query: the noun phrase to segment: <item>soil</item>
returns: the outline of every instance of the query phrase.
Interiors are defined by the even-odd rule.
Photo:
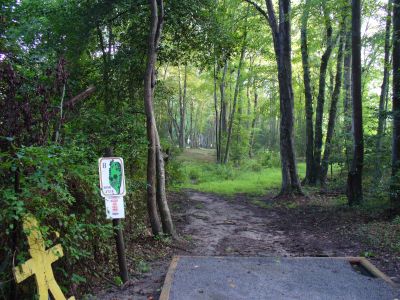
[[[261,198],[256,198],[245,195],[238,195],[234,197],[225,197],[193,191],[186,191],[182,193],[170,194],[174,221],[178,232],[183,240],[171,243],[169,253],[163,258],[150,263],[151,271],[133,280],[118,288],[112,288],[97,294],[96,299],[158,299],[165,275],[167,271],[171,257],[175,255],[224,256],[284,256],[360,256],[366,253],[374,253],[368,259],[396,282],[400,282],[400,261],[398,257],[387,249],[382,247],[373,248],[359,235],[359,225],[392,218],[392,214],[384,211],[377,214],[360,211],[343,206],[321,205],[310,205],[310,198],[302,197],[294,199],[274,199],[272,195]],[[329,197],[335,197],[335,195],[318,197],[328,203]]]

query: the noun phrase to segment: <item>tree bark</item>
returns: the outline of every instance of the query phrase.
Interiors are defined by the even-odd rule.
[[[217,162],[220,162],[221,158],[220,146],[219,137],[219,129],[220,131],[219,122],[219,115],[218,106],[217,87],[217,76],[218,72],[216,68],[217,62],[215,58],[214,69],[214,99],[215,119],[215,145],[217,157]]]
[[[180,71],[180,67],[178,67],[179,75],[179,107],[180,117],[179,136],[179,146],[182,150],[184,148],[186,143],[185,138],[186,115],[186,104],[187,82],[187,66],[185,63],[184,70],[184,76],[183,91],[182,93],[181,80]]]
[[[320,179],[321,161],[322,145],[323,135],[322,131],[323,117],[323,113],[325,101],[326,80],[326,76],[328,65],[331,55],[333,49],[334,43],[332,36],[332,26],[329,14],[326,8],[324,6],[324,12],[326,27],[326,39],[327,47],[321,59],[320,69],[319,86],[319,90],[317,100],[315,128],[314,151],[314,174],[311,176],[314,181],[309,183],[314,184]]]
[[[175,230],[172,219],[167,200],[166,193],[166,187],[165,180],[166,182],[165,174],[164,157],[162,151],[157,129],[155,133],[156,141],[156,149],[157,147],[156,156],[157,182],[157,187],[156,196],[158,208],[160,213],[162,226],[164,233],[168,234],[175,238],[177,237]]]
[[[362,118],[362,102],[361,59],[361,0],[353,0],[352,3],[352,80],[353,84],[352,95],[353,112],[352,116],[354,145],[353,150],[353,159],[350,171],[348,175],[347,190],[347,195],[350,207],[361,203],[363,199],[362,182],[362,175],[364,155],[363,125]]]
[[[305,184],[315,183],[314,172],[314,140],[313,117],[313,99],[312,94],[309,62],[309,58],[307,42],[307,23],[309,15],[309,2],[310,1],[306,0],[303,14],[302,18],[301,33],[301,48],[303,71],[305,98],[306,127],[306,175],[304,181]]]
[[[236,82],[233,101],[233,105],[231,114],[230,119],[228,132],[224,158],[224,163],[225,165],[228,161],[229,157],[229,153],[231,138],[234,119],[238,95],[239,95],[239,90],[241,82],[240,75],[246,49],[246,45],[247,31],[245,31],[243,39],[243,42],[238,66]]]
[[[290,0],[279,0],[279,26],[278,24],[272,0],[266,0],[267,11],[265,11],[257,4],[250,0],[244,0],[254,6],[266,19],[271,29],[278,70],[278,76],[280,96],[280,150],[281,160],[282,182],[280,196],[291,196],[295,194],[303,195],[297,171],[296,158],[294,144],[294,100],[292,82],[291,49],[291,44],[290,15],[291,9]]]
[[[226,113],[227,107],[225,97],[225,80],[228,67],[228,62],[225,58],[221,81],[220,84],[220,106],[219,129],[218,138],[219,144],[220,158],[219,163],[222,163],[223,159],[223,146],[222,148],[223,136],[225,135],[227,126],[226,123]]]
[[[400,0],[394,0],[393,3],[393,69],[393,104],[392,108],[393,116],[393,134],[392,157],[392,173],[391,196],[391,200],[396,206],[399,205],[400,199],[400,192],[399,175],[398,173],[400,165],[400,95]]]
[[[320,181],[322,185],[325,185],[326,180],[328,171],[329,158],[331,153],[332,147],[332,141],[336,120],[337,108],[337,104],[339,99],[342,82],[343,56],[343,50],[345,41],[345,21],[344,19],[341,30],[337,58],[337,63],[334,89],[332,95],[331,104],[329,114],[328,127],[326,137],[324,153],[322,161],[321,168]]]
[[[390,50],[391,45],[390,44],[391,21],[392,9],[392,4],[393,0],[389,0],[387,8],[387,14],[385,30],[384,63],[383,77],[383,81],[381,87],[380,99],[379,103],[378,122],[376,148],[376,164],[375,166],[377,178],[381,179],[382,173],[381,163],[382,151],[382,137],[384,133],[384,124],[386,119],[385,102],[388,91],[389,79]]]
[[[156,60],[156,56],[158,20],[158,6],[156,0],[148,0],[151,8],[151,20],[150,31],[148,41],[147,62],[144,80],[144,105],[146,116],[146,122],[148,145],[147,176],[147,204],[148,212],[153,234],[156,235],[162,233],[162,229],[157,209],[156,190],[156,151],[157,153],[156,144],[156,130],[154,120],[155,120],[153,107],[154,77],[154,69]]]
[[[295,154],[294,139],[294,100],[292,84],[291,46],[291,36],[290,15],[291,9],[290,0],[279,0],[279,8],[280,12],[279,17],[279,28],[278,75],[279,80],[281,120],[280,127],[280,148],[282,167],[282,185],[280,195],[302,194],[300,182],[298,176]]]
[[[349,140],[352,135],[351,129],[352,109],[352,80],[351,76],[352,70],[351,66],[352,62],[352,40],[351,21],[350,17],[346,24],[347,25],[346,30],[345,53],[344,58],[344,101],[343,105],[344,121],[343,127],[344,131],[345,141],[345,147],[346,163],[349,171],[350,162],[350,158],[351,148],[349,145]],[[351,8],[351,0],[348,6],[349,11]]]
[[[258,109],[258,94],[256,86],[256,78],[253,78],[253,82],[254,98],[253,117],[251,125],[251,129],[249,143],[249,158],[252,158],[254,155],[253,151],[254,145],[255,130],[255,126],[257,121],[258,115],[257,111]]]

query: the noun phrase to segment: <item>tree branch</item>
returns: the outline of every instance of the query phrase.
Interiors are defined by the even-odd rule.
[[[277,40],[279,31],[278,28],[275,11],[271,0],[265,0],[266,4],[268,13],[268,21],[275,39]]]
[[[275,11],[271,0],[265,0],[267,8],[267,12],[258,4],[251,0],[242,0],[252,5],[256,10],[260,12],[260,13],[267,21],[271,29],[273,37],[275,47],[277,46],[278,36],[279,31],[278,28]]]
[[[91,85],[93,86],[89,86],[86,90],[64,103],[63,107],[66,108],[72,107],[73,106],[78,102],[87,98],[92,95],[95,91],[96,90],[95,86]]]
[[[269,17],[266,11],[262,8],[261,7],[261,6],[254,2],[250,0],[243,0],[246,2],[250,4],[258,11],[268,20],[269,20]]]

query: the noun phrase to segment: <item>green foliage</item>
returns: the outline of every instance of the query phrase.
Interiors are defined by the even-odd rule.
[[[262,166],[267,168],[276,167],[274,168],[280,167],[280,160],[279,153],[271,151],[272,150],[265,150],[259,152],[256,157],[257,162]]]
[[[239,193],[245,193],[257,195],[261,195],[265,194],[267,190],[275,189],[279,189],[281,182],[281,171],[279,167],[261,167],[258,159],[248,160],[239,167],[229,164],[224,165],[205,163],[200,160],[189,162],[189,155],[190,151],[188,150],[185,155],[186,162],[182,162],[182,171],[185,175],[185,180],[177,187],[194,189],[205,192],[209,192],[227,195],[233,195]],[[301,163],[298,165],[300,176],[303,176],[305,169],[305,165]],[[200,149],[197,149],[194,158],[199,157]],[[276,157],[276,154],[267,154],[272,157]],[[208,151],[204,150],[205,154]]]
[[[123,284],[123,282],[120,276],[115,276],[114,279],[114,283],[118,286],[122,286]]]
[[[55,243],[61,242],[68,259],[66,263],[68,268],[80,260],[90,258],[94,250],[109,253],[109,248],[106,241],[112,236],[112,228],[104,219],[103,204],[100,197],[97,185],[98,177],[96,165],[96,156],[87,149],[74,147],[66,148],[57,146],[41,147],[30,146],[17,149],[14,157],[3,155],[0,166],[1,173],[8,177],[2,176],[2,183],[10,181],[15,183],[15,178],[8,178],[14,174],[18,174],[19,184],[18,189],[7,187],[0,189],[0,198],[4,200],[3,208],[0,213],[1,225],[1,240],[6,243],[17,242],[17,246],[20,251],[26,251],[26,238],[22,233],[18,234],[18,240],[14,240],[13,235],[16,231],[20,231],[20,222],[25,213],[31,213],[38,219],[41,225],[40,229],[46,242],[46,247],[50,247]],[[60,233],[60,239],[55,240],[50,234],[56,231]],[[23,252],[18,254],[20,258]],[[76,274],[75,279],[79,279]]]

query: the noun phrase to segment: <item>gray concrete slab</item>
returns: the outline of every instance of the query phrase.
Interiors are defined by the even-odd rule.
[[[228,300],[245,299],[272,299],[276,300],[283,299],[329,299],[392,300],[399,297],[399,291],[381,278],[375,278],[357,273],[347,260],[334,258],[291,258],[257,257],[190,257],[180,256],[175,262],[163,288],[169,291],[163,291],[164,299],[174,300],[203,299]]]

